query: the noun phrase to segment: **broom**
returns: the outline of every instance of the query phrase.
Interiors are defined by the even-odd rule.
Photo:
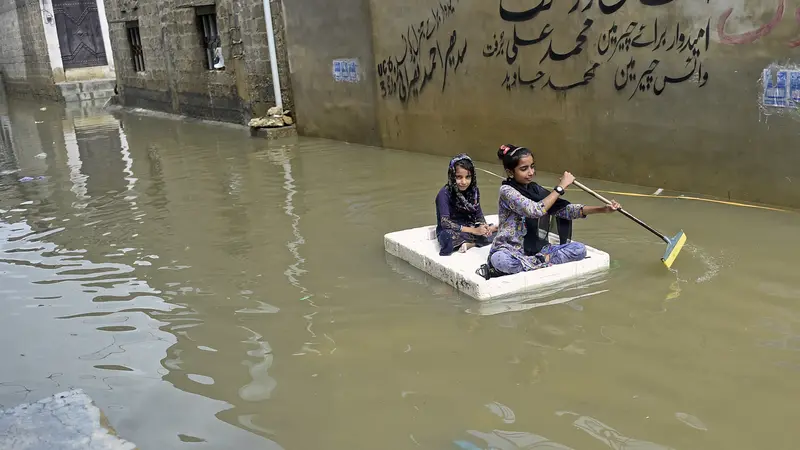
[[[667,248],[665,254],[661,259],[667,268],[670,268],[677,257],[683,246],[686,241],[686,236],[682,230],[677,235],[672,238],[667,237],[623,209],[617,210],[635,222],[648,230],[660,238],[667,243]],[[573,184],[606,204],[610,205],[613,203],[577,181],[574,181]]]

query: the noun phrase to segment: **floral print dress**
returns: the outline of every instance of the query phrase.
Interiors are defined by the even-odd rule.
[[[553,265],[583,259],[586,253],[585,246],[577,241],[562,245],[546,245],[537,255],[525,255],[523,249],[523,243],[527,230],[525,218],[537,219],[547,214],[543,202],[537,202],[529,199],[510,186],[502,185],[500,189],[499,202],[499,228],[489,253],[489,261],[496,270],[508,274],[534,270]],[[558,217],[570,220],[586,217],[581,214],[582,204],[569,204],[563,209],[553,214]]]

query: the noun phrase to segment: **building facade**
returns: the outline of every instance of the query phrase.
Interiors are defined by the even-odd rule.
[[[259,0],[106,0],[112,46],[115,56],[119,104],[123,106],[148,109],[200,118],[245,124],[250,118],[263,115],[278,102],[274,93],[264,3]],[[292,100],[283,35],[283,21],[280,1],[270,4],[279,72],[281,99],[284,109],[292,109]]]
[[[0,40],[0,71],[9,94],[29,95],[63,101],[81,100],[81,93],[86,98],[93,98],[92,89],[82,92],[84,82],[97,80],[101,81],[114,78],[114,64],[103,0],[0,0],[0,33],[4,36]],[[99,83],[96,87],[103,87],[109,92],[113,90],[113,85]]]

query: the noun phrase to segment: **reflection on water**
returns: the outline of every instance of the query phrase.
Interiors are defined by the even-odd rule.
[[[505,450],[534,449],[571,450],[571,448],[550,440],[545,437],[531,433],[495,430],[490,433],[485,433],[477,431],[468,431],[471,435],[486,442],[489,449]],[[468,441],[455,441],[456,445],[465,450],[482,450],[484,447],[479,447]]]
[[[666,230],[683,228],[691,238],[673,271],[665,271],[659,260],[664,245],[621,217],[590,218],[576,225],[576,237],[612,254],[612,270],[521,297],[478,303],[383,251],[384,233],[433,223],[433,196],[444,181],[447,159],[314,139],[269,142],[252,139],[238,129],[46,105],[17,101],[0,104],[0,295],[5,309],[0,318],[0,406],[7,407],[73,387],[85,389],[105,411],[118,432],[143,448],[421,448],[584,449],[792,448],[797,439],[776,417],[789,417],[796,407],[791,394],[798,390],[800,311],[793,256],[800,248],[798,215],[661,199],[627,198],[625,207]],[[490,214],[498,180],[481,177],[485,210]],[[741,229],[772,229],[756,241],[741,240]],[[639,188],[593,182],[593,186],[640,192]],[[590,202],[587,195],[570,191],[570,200]]]
[[[594,418],[569,412],[559,412],[558,415],[574,415],[579,416],[573,423],[575,427],[585,432],[594,438],[598,440],[613,450],[641,449],[642,450],[670,450],[670,448],[659,444],[625,436],[616,430]]]
[[[671,448],[655,443],[625,436],[613,428],[592,417],[586,416],[570,412],[561,411],[556,413],[557,416],[579,416],[573,421],[573,426],[599,441],[608,447],[614,450],[671,450]],[[488,449],[508,450],[529,449],[550,449],[569,450],[573,448],[551,440],[545,437],[529,432],[517,432],[497,430],[486,432],[471,430],[467,433],[485,442]],[[479,450],[484,448],[466,440],[456,440],[455,445],[465,450]]]

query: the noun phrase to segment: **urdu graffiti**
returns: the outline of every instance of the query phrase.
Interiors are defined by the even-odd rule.
[[[417,98],[428,87],[434,84],[434,78],[438,77],[436,84],[440,85],[442,93],[447,85],[448,76],[457,71],[465,58],[467,50],[467,40],[459,37],[455,28],[448,35],[446,40],[435,38],[442,26],[455,12],[455,6],[460,0],[447,0],[441,2],[431,10],[430,17],[420,23],[409,25],[405,33],[401,37],[404,49],[401,55],[393,55],[377,63],[378,84],[382,97],[397,97],[404,105]]]
[[[562,92],[589,85],[595,78],[598,70],[607,65],[616,66],[613,83],[616,91],[625,93],[629,100],[638,94],[652,93],[656,96],[662,95],[668,86],[693,81],[701,88],[709,81],[709,73],[703,69],[702,59],[710,44],[710,18],[698,29],[690,31],[680,23],[666,23],[657,19],[647,23],[636,21],[618,24],[615,20],[608,29],[598,30],[591,16],[595,0],[576,0],[566,16],[579,11],[588,14],[573,42],[555,41],[555,26],[547,19],[541,20],[542,25],[533,27],[541,32],[523,36],[518,27],[551,13],[553,0],[542,0],[532,8],[516,12],[504,8],[503,0],[499,0],[499,17],[511,25],[510,29],[495,34],[482,53],[485,58],[500,58],[508,67],[500,85],[509,90],[525,87],[532,89],[549,89]],[[557,65],[582,54],[589,54],[587,68],[582,75],[571,79],[560,79],[546,71],[545,66]],[[612,16],[626,4],[627,0],[597,0],[597,8],[603,16]],[[636,0],[644,7],[657,7],[666,5],[675,0]],[[533,57],[535,69],[528,71],[521,69],[522,52]],[[674,61],[681,61],[683,70],[676,71]],[[670,57],[671,65],[664,62]]]

